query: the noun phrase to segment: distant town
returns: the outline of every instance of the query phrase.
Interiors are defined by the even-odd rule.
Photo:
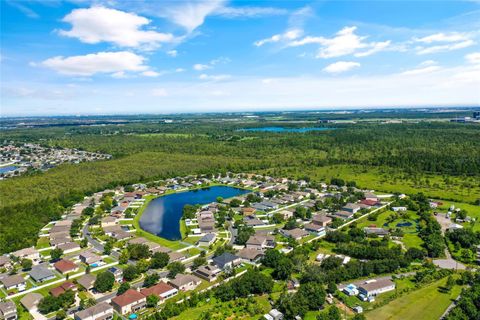
[[[77,164],[83,162],[111,159],[111,155],[105,154],[88,152],[76,149],[58,148],[47,147],[31,143],[16,144],[12,142],[4,141],[0,146],[0,179],[4,179],[21,175],[27,172],[42,171],[50,169],[63,163],[73,163]]]

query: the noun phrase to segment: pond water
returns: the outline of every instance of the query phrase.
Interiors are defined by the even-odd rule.
[[[323,131],[334,130],[337,128],[325,127],[307,127],[301,128],[279,127],[259,127],[257,128],[253,128],[241,129],[241,131],[260,132],[275,132],[279,133],[288,132],[303,133],[311,131]]]
[[[183,207],[187,204],[194,205],[198,204],[203,205],[216,201],[217,197],[221,197],[225,199],[241,195],[250,191],[234,187],[222,186],[216,186],[212,187],[172,194],[156,198],[150,202],[140,218],[139,222],[141,229],[169,240],[177,240],[181,239],[180,226],[179,222],[183,214]]]
[[[404,227],[409,227],[413,225],[411,222],[401,222],[403,223],[398,223],[397,222],[396,227],[401,227],[399,228]]]
[[[0,175],[1,173],[5,173],[7,172],[16,170],[18,168],[15,166],[3,166],[5,167],[0,167]]]

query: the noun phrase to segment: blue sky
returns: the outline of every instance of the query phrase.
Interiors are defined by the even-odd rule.
[[[220,1],[94,1],[82,0],[66,1],[2,0],[1,5],[1,116],[16,115],[107,114],[122,113],[161,113],[219,111],[241,111],[428,106],[480,105],[480,1]]]

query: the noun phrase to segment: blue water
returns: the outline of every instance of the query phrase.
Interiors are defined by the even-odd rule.
[[[397,223],[396,227],[407,227],[412,226],[412,223],[410,222],[404,222],[402,223]]]
[[[5,173],[7,172],[16,170],[18,168],[15,166],[3,166],[5,167],[0,167],[0,175],[1,173]]]
[[[187,204],[194,205],[198,204],[203,205],[216,201],[217,197],[221,197],[225,199],[244,194],[250,192],[247,190],[224,186],[215,186],[209,188],[177,193],[164,196],[155,199],[150,202],[141,217],[139,223],[141,228],[146,231],[164,238],[171,240],[177,240],[181,239],[180,227],[179,222],[183,214],[183,207]]]
[[[337,128],[323,127],[308,127],[300,128],[278,127],[257,127],[259,128],[254,128],[242,129],[242,131],[261,132],[278,132],[276,133],[288,132],[303,133],[311,131],[322,131],[333,130]]]

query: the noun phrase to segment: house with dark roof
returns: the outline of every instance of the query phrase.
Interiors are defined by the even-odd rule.
[[[213,263],[221,269],[223,270],[226,268],[230,268],[232,269],[236,266],[241,263],[241,261],[240,257],[234,255],[228,252],[224,252],[224,253],[212,259]]]
[[[44,264],[39,264],[41,265],[33,266],[29,274],[32,279],[37,282],[44,282],[55,278],[55,274],[48,268],[48,265]]]
[[[216,236],[214,233],[209,233],[205,235],[200,239],[199,240],[197,244],[200,246],[207,246],[207,247],[211,245],[211,244],[215,242]]]
[[[209,265],[205,265],[198,267],[194,272],[195,275],[201,278],[210,282],[218,280],[217,279],[217,277],[221,271],[217,266]]]

